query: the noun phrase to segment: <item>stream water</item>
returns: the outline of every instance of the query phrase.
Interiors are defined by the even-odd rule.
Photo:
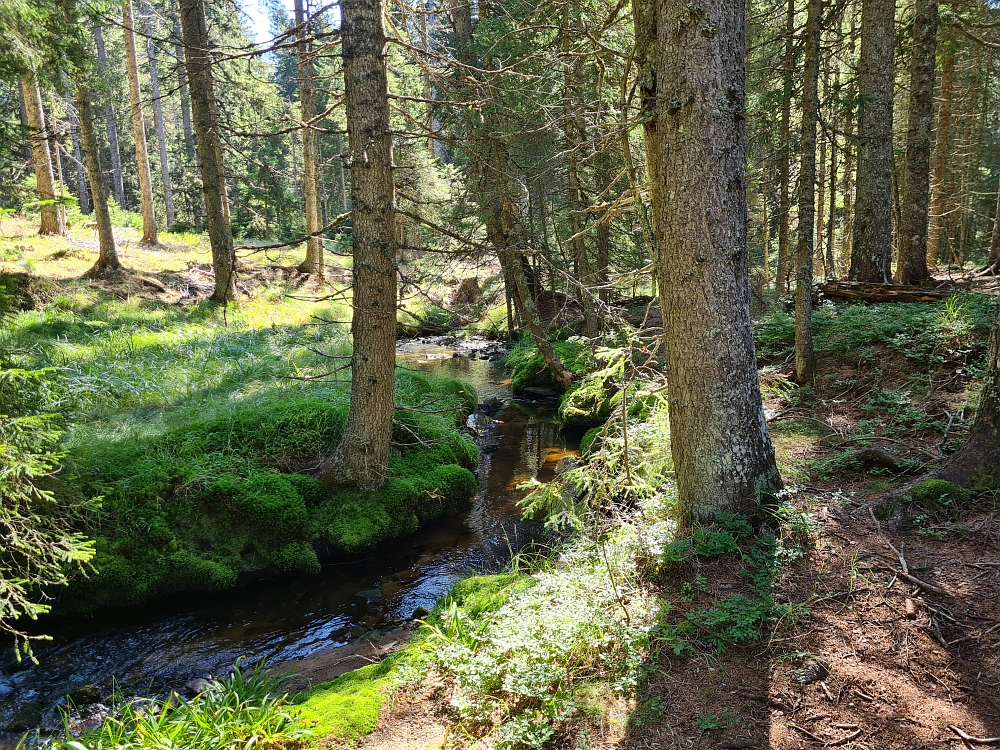
[[[513,552],[540,538],[541,529],[518,518],[516,485],[534,476],[543,482],[552,478],[556,463],[574,448],[561,433],[551,405],[513,401],[498,369],[484,352],[417,341],[400,345],[399,364],[428,372],[459,377],[476,386],[481,401],[494,396],[504,401],[501,410],[491,418],[478,412],[469,420],[490,452],[483,452],[478,466],[479,492],[470,511],[358,557],[325,564],[321,575],[262,581],[224,593],[186,595],[70,621],[53,618],[38,624],[54,639],[34,647],[39,664],[15,663],[9,647],[0,666],[0,728],[59,727],[57,705],[71,691],[84,685],[96,685],[106,697],[116,688],[126,695],[160,695],[195,678],[227,673],[240,655],[252,663],[265,658],[270,663],[287,662],[344,646],[370,630],[388,628],[410,619],[418,606],[428,609],[455,582],[470,571],[492,572],[503,568]],[[18,734],[0,734],[0,748],[13,745]]]

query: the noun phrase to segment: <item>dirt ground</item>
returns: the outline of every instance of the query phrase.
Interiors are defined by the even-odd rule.
[[[777,603],[805,605],[809,612],[790,627],[779,627],[755,645],[719,653],[705,639],[694,637],[694,655],[661,656],[641,700],[659,707],[654,717],[632,708],[603,727],[590,727],[587,747],[609,750],[742,748],[775,749],[834,747],[879,750],[984,746],[977,738],[1000,746],[1000,507],[988,496],[946,517],[913,523],[913,511],[885,514],[882,499],[945,460],[946,440],[960,441],[965,427],[945,416],[955,414],[971,380],[964,360],[958,354],[929,371],[930,386],[920,405],[930,424],[881,432],[873,442],[850,439],[852,428],[873,414],[862,406],[873,389],[906,389],[921,366],[878,347],[874,357],[821,361],[813,398],[792,403],[770,395],[768,407],[780,462],[793,492],[789,499],[816,522],[804,540],[805,556],[786,567],[773,592]],[[421,749],[471,746],[448,720],[449,689],[433,679],[394,697],[376,732],[359,745],[370,750],[394,748]],[[682,593],[678,580],[657,593],[671,604],[671,620],[679,623],[687,612],[734,593],[751,593],[735,559],[730,556],[701,561],[694,573],[704,577],[703,591]],[[867,462],[816,469],[818,464],[871,444],[908,466],[901,474]],[[780,377],[788,362],[774,361],[763,373],[764,379]],[[561,743],[566,747],[581,746],[579,733]],[[798,429],[782,429],[781,422],[797,423]]]

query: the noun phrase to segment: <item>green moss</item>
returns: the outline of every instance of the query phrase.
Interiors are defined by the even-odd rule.
[[[592,448],[600,448],[600,437],[602,430],[601,425],[587,430],[581,440],[580,445],[580,450],[581,456],[588,456]]]
[[[302,720],[315,723],[313,730],[317,737],[331,736],[339,740],[354,741],[374,730],[382,707],[391,692],[425,670],[430,660],[422,644],[432,631],[425,625],[416,635],[413,642],[382,661],[345,674],[295,697],[292,701],[300,706]],[[469,577],[457,583],[447,595],[440,600],[435,609],[426,619],[433,626],[440,625],[442,611],[455,604],[467,620],[477,621],[500,609],[514,593],[525,589],[534,582],[530,577],[519,573]]]
[[[70,455],[71,478],[81,493],[105,498],[94,521],[94,533],[100,537],[93,575],[75,581],[60,596],[59,608],[66,613],[134,603],[170,592],[224,589],[235,585],[240,574],[269,567],[280,573],[317,573],[320,567],[313,544],[322,543],[334,552],[354,553],[415,531],[421,524],[465,509],[478,488],[471,470],[477,458],[476,447],[457,430],[461,417],[475,400],[475,390],[455,379],[438,379],[404,373],[397,378],[397,400],[404,404],[433,403],[432,413],[400,411],[394,431],[395,450],[390,462],[390,481],[378,492],[363,492],[351,487],[327,487],[311,476],[286,472],[290,466],[315,467],[317,455],[337,445],[346,419],[348,399],[344,386],[324,385],[309,390],[274,388],[206,413],[187,413],[170,426],[136,429],[112,439],[102,436],[77,437]]]
[[[910,497],[917,503],[927,510],[938,510],[956,506],[971,500],[973,496],[972,492],[954,483],[939,479],[933,479],[917,483],[910,491]]]
[[[547,387],[562,390],[552,374],[536,345],[532,339],[523,339],[507,354],[506,365],[511,372],[512,389],[516,394],[528,387]],[[565,367],[576,377],[581,376],[594,367],[591,347],[583,343],[571,341],[555,341],[552,346]]]

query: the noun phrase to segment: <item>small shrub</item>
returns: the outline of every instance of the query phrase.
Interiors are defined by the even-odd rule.
[[[706,557],[713,557],[737,551],[738,546],[733,535],[727,531],[717,531],[701,527],[694,529],[693,539],[694,549],[699,556]]]

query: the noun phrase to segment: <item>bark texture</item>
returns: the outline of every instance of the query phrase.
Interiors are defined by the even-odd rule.
[[[349,412],[342,441],[324,476],[327,481],[356,484],[365,489],[380,488],[387,479],[394,409],[396,314],[397,295],[396,268],[397,235],[391,134],[382,0],[342,0],[342,47],[345,87],[345,103],[350,154],[353,246],[353,342],[351,398]]]
[[[92,109],[89,91],[78,79],[75,86],[75,98],[79,117],[80,129],[88,178],[93,198],[94,220],[97,226],[99,245],[99,255],[95,264],[88,272],[87,276],[102,276],[118,271],[121,266],[117,254],[107,199],[102,186],[102,170],[99,155],[99,147],[94,125]]]
[[[303,0],[294,0],[295,23],[299,30],[297,36],[297,52],[298,76],[302,123],[303,182],[305,205],[306,231],[310,236],[322,228],[320,211],[319,190],[318,142],[313,120],[316,115],[316,99],[312,57],[307,26],[307,20],[303,7]],[[298,271],[324,277],[323,243],[319,236],[308,238],[306,256]]]
[[[745,182],[745,4],[710,0],[695,5],[658,0],[657,83],[662,94],[658,99],[659,164],[663,194],[658,216],[658,263],[670,410],[671,444],[682,512],[685,519],[710,518],[723,511],[754,511],[759,498],[781,486],[763,412],[750,318],[749,259]]]
[[[165,215],[167,227],[172,226],[176,220],[173,197],[173,190],[169,163],[157,64],[156,60],[157,50],[155,40],[155,29],[151,8],[148,0],[143,0],[143,7],[146,18],[147,38],[147,52],[149,64],[149,72],[154,118],[154,125],[157,135],[161,174],[164,196]]]
[[[936,59],[938,12],[938,0],[916,0],[910,73],[910,94],[904,175],[902,219],[899,231],[899,260],[897,268],[897,281],[902,284],[917,284],[929,279],[927,260],[931,136],[933,113],[933,97],[936,72]]]
[[[131,109],[131,117],[135,147],[143,226],[141,244],[155,245],[158,241],[154,202],[145,129],[145,123],[141,105],[141,95],[135,39],[133,13],[131,0],[123,0],[122,7],[124,40]]]
[[[203,0],[179,0],[188,80],[206,213],[206,223],[212,251],[215,280],[212,299],[223,304],[235,297],[235,270],[236,262],[219,138],[216,125],[214,88]]]
[[[104,105],[105,116],[108,132],[109,149],[112,173],[111,191],[120,208],[127,208],[124,191],[123,174],[120,152],[117,121],[113,105],[109,100]],[[98,25],[93,28],[99,66],[103,75],[108,76],[108,67],[102,27]]]
[[[76,169],[77,192],[81,213],[88,216],[91,212],[91,208],[89,192],[87,185],[86,169],[83,157],[80,139],[80,126],[78,114],[71,101],[67,99],[67,108],[71,131],[74,152],[73,157]]]
[[[861,52],[858,77],[860,109],[858,140],[857,172],[850,279],[863,282],[887,282],[891,280],[892,241],[893,165],[893,146],[892,135],[893,113],[895,0],[864,0],[862,7],[861,36]]]
[[[49,137],[40,90],[35,73],[29,73],[20,78],[30,136],[33,163],[36,176],[37,191],[41,204],[39,233],[44,235],[65,234],[65,221],[63,209],[56,204],[55,185],[51,156],[48,143]]]
[[[635,40],[634,61],[637,72],[637,91],[640,99],[639,114],[643,129],[647,174],[649,182],[650,200],[654,226],[657,219],[660,201],[661,183],[658,176],[659,144],[657,125],[657,25],[658,21],[656,0],[633,0],[632,5]]]
[[[927,250],[927,264],[930,269],[936,269],[938,261],[945,209],[945,190],[948,174],[949,148],[952,102],[956,54],[954,44],[945,44],[937,127],[935,139],[934,167],[929,214],[929,226]]]
[[[981,395],[973,427],[965,444],[933,475],[976,491],[995,489],[1000,485],[1000,308],[998,308],[991,334]]]
[[[814,250],[814,236],[820,237],[821,226],[816,226],[815,196],[817,128],[819,109],[819,67],[822,0],[808,0],[805,34],[805,51],[800,142],[801,150],[798,196],[799,226],[797,248],[797,268],[795,302],[795,381],[800,384],[813,383],[816,361],[813,343],[812,322],[812,293]]]
[[[791,203],[790,180],[791,140],[791,101],[793,97],[795,5],[794,0],[788,0],[786,8],[785,45],[782,67],[783,77],[782,89],[783,93],[780,122],[779,191],[778,240],[778,254],[776,263],[775,292],[778,297],[784,294],[788,285],[790,262],[790,233],[789,228]]]

